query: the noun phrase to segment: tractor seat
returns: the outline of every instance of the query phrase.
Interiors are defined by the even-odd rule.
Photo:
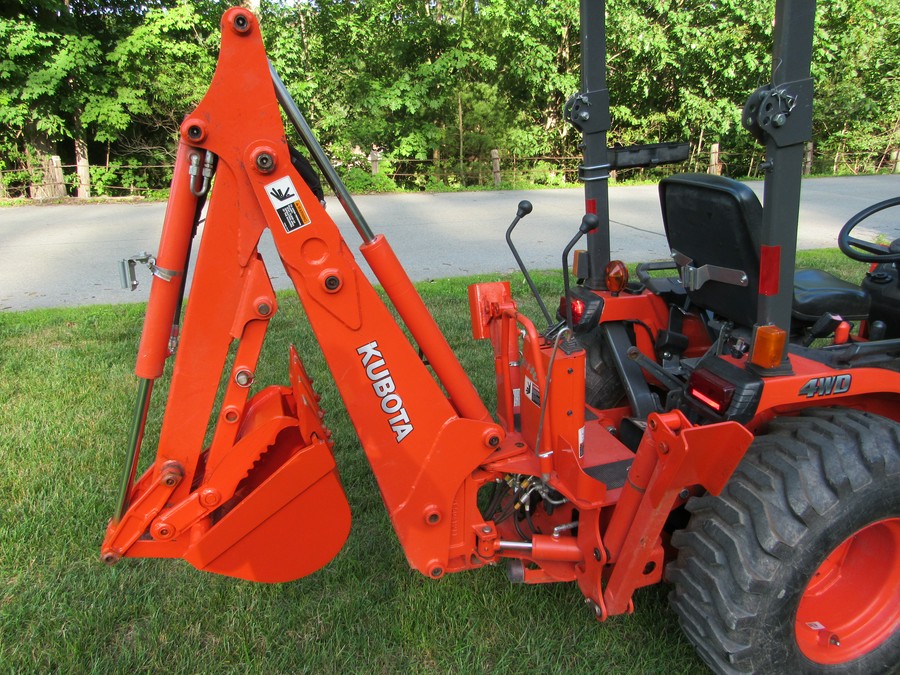
[[[861,287],[837,278],[825,271],[814,269],[804,269],[795,271],[794,282],[794,294],[792,308],[792,318],[807,322],[814,322],[827,312],[839,315],[844,319],[850,321],[859,321],[868,318],[871,301],[869,294]]]
[[[668,242],[687,293],[693,303],[739,325],[752,327],[757,317],[760,260],[759,253],[763,208],[755,194],[747,185],[726,177],[704,174],[682,174],[664,178],[659,185],[663,221]],[[798,270],[795,275],[792,315],[796,328],[814,322],[827,312],[849,320],[866,319],[871,301],[865,290],[820,270]]]

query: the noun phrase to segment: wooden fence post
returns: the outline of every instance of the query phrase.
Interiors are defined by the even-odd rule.
[[[501,183],[500,160],[499,149],[491,149],[491,155],[492,169],[494,186],[499,187]]]
[[[803,169],[803,175],[810,175],[812,172],[812,168],[814,157],[814,144],[808,141],[805,145],[805,151]]]
[[[381,158],[381,154],[378,150],[373,149],[370,153],[367,158],[370,163],[371,169],[371,174],[374,175],[378,174],[379,168],[379,163]]]
[[[62,170],[61,160],[59,156],[44,156],[43,166],[42,167],[43,179],[42,183],[32,183],[30,190],[32,198],[37,199],[51,199],[65,197],[66,193]]]
[[[891,152],[892,169],[892,173],[896,174],[900,173],[900,149],[896,149]]]
[[[707,172],[713,175],[721,175],[722,167],[720,161],[720,146],[718,142],[711,145],[709,166]]]
[[[77,163],[77,172],[78,182],[77,197],[79,198],[86,199],[90,197],[90,176],[89,163],[87,158],[81,157]]]

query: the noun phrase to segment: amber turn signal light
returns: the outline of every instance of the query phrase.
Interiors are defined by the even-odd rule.
[[[626,265],[622,262],[617,260],[613,260],[605,267],[605,278],[607,289],[615,295],[621,292],[626,286],[628,281],[629,275]]]
[[[778,367],[781,363],[787,336],[785,331],[773,325],[757,326],[754,336],[752,352],[750,359],[751,363],[763,369],[772,369]]]

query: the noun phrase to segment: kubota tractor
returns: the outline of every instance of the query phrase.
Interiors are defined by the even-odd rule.
[[[351,518],[317,395],[297,350],[291,348],[285,386],[253,387],[260,350],[278,303],[257,245],[263,230],[269,229],[364,448],[409,565],[429,577],[506,562],[511,580],[525,583],[576,582],[598,619],[632,611],[635,589],[665,580],[673,583],[672,605],[690,639],[711,668],[725,672],[873,672],[897,668],[900,652],[900,241],[885,247],[850,236],[858,221],[900,199],[878,204],[850,221],[840,234],[841,249],[874,265],[860,289],[818,271],[793,274],[802,145],[810,135],[812,88],[809,69],[815,3],[779,0],[776,10],[773,81],[750,96],[743,124],[768,146],[764,207],[745,185],[712,175],[673,176],[662,181],[659,192],[673,262],[639,266],[637,283],[628,281],[624,265],[610,260],[604,181],[611,167],[664,161],[676,146],[629,149],[607,158],[608,99],[602,74],[603,2],[582,2],[585,89],[566,108],[585,136],[586,217],[564,253],[565,291],[558,314],[542,329],[519,312],[506,282],[476,284],[469,291],[473,335],[493,349],[498,404],[494,416],[488,411],[382,235],[373,235],[268,60],[256,18],[242,7],[224,13],[218,68],[204,100],[184,121],[159,252],[149,263],[154,276],[136,368],[139,386],[119,506],[107,529],[101,556],[110,564],[124,557],[181,557],[199,569],[255,581],[284,582],[312,573],[332,560],[348,536]],[[411,335],[414,346],[368,281],[312,188],[294,166],[281,118],[282,108],[345,208],[363,241],[360,250]],[[140,478],[135,476],[153,387],[170,355],[175,359],[155,458]],[[189,298],[182,312],[189,254],[203,206],[207,211]],[[575,284],[568,283],[568,257],[582,233],[588,233],[588,252],[576,255]],[[532,206],[521,203],[514,225]]]

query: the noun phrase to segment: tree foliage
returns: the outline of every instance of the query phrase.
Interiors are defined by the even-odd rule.
[[[262,2],[259,12],[271,60],[331,152],[349,162],[352,148],[380,148],[393,158],[439,159],[451,164],[487,155],[492,147],[523,155],[571,155],[577,152],[578,134],[561,119],[564,101],[579,89],[579,0],[288,0]],[[229,4],[215,0],[37,0],[12,0],[0,10],[0,161],[6,169],[22,164],[30,151],[55,151],[69,160],[83,147],[122,159],[162,162],[172,155],[177,124],[202,95],[215,67],[220,14]],[[773,0],[607,0],[608,84],[613,102],[610,141],[624,144],[678,140],[739,146],[751,143],[740,128],[740,111],[748,94],[769,79]],[[890,153],[900,142],[900,0],[833,0],[819,7],[813,69],[816,85],[815,138],[822,149]]]

